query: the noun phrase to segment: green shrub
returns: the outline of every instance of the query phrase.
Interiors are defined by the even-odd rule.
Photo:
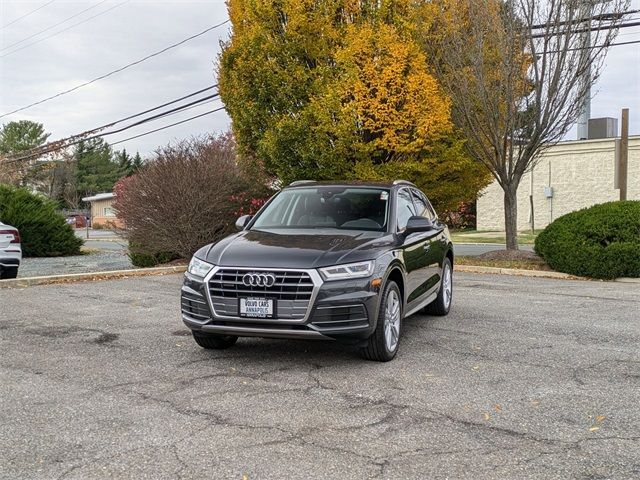
[[[169,252],[152,252],[148,247],[136,242],[129,242],[129,256],[133,265],[142,268],[148,268],[167,263],[180,257],[179,255]]]
[[[564,215],[553,222],[536,238],[535,247],[536,253],[543,257],[550,267],[561,272],[582,276],[605,279],[611,279],[619,277],[640,277],[640,201],[626,201],[601,204]]]
[[[55,203],[25,189],[12,187],[5,185],[0,185],[0,220],[19,229],[21,237],[22,249],[25,256],[39,257],[46,256],[58,256],[78,254],[84,241],[76,236],[71,226],[67,224],[63,215],[57,212]]]

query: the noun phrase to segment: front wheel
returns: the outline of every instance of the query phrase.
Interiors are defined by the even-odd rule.
[[[392,360],[395,356],[397,352],[400,338],[403,309],[402,297],[399,288],[395,282],[389,281],[383,290],[382,297],[379,308],[377,322],[375,331],[369,338],[366,346],[361,351],[363,357],[369,360],[384,362]]]
[[[452,274],[452,266],[449,258],[446,256],[443,262],[443,266],[440,290],[436,299],[430,304],[425,307],[424,312],[429,315],[444,316],[448,314],[450,309],[452,298],[453,289]]]
[[[226,349],[231,347],[237,342],[238,338],[237,336],[226,335],[208,334],[199,333],[192,331],[193,336],[196,343],[201,347],[205,349]]]

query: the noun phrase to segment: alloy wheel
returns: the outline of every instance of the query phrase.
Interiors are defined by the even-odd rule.
[[[444,305],[447,310],[450,305],[452,297],[452,275],[451,266],[446,262],[444,269],[442,283],[443,295]]]
[[[401,312],[399,296],[395,290],[390,290],[387,297],[385,310],[384,327],[385,342],[388,352],[394,352],[397,347],[399,338],[400,330]]]

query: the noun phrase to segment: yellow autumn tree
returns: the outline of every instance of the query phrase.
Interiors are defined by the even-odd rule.
[[[450,101],[429,71],[429,60],[414,38],[416,3],[409,0],[395,1],[329,0],[321,2],[306,0],[229,0],[229,7],[234,31],[220,58],[219,81],[222,98],[233,121],[233,127],[241,152],[263,161],[266,169],[286,183],[299,178],[326,179],[352,178],[367,179],[407,178],[425,189],[440,210],[454,209],[460,202],[472,200],[487,181],[481,166],[467,157],[451,122]]]

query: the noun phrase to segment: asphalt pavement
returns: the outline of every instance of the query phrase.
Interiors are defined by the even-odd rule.
[[[543,478],[628,479],[640,477],[640,290],[639,285],[483,275],[456,274],[453,311],[445,318],[414,316],[405,321],[400,353],[394,361],[385,364],[364,361],[350,348],[329,342],[241,339],[232,350],[206,352],[195,345],[179,318],[180,275],[0,290],[0,479],[184,478],[231,479],[333,478],[430,479],[448,478],[499,479]]]

